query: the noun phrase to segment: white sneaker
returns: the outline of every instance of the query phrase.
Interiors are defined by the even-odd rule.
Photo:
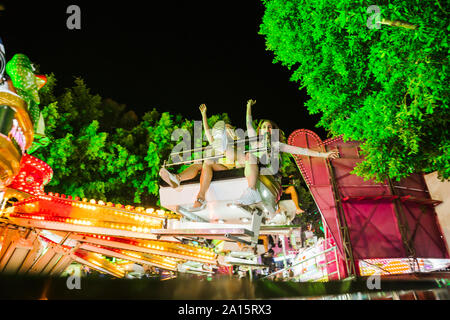
[[[201,206],[197,207],[194,208],[193,205],[186,207],[180,207],[183,209],[189,212],[194,212],[201,211],[205,209],[207,204],[206,200],[205,200],[198,198],[195,200],[201,204]]]
[[[160,173],[160,174],[167,183],[173,188],[178,188],[180,185],[180,181],[177,177],[177,176],[171,173],[165,168],[161,168]],[[169,179],[167,182],[167,179],[164,179],[163,174],[166,174]]]
[[[245,205],[249,205],[258,203],[262,201],[261,197],[258,191],[250,188],[247,188],[239,199],[235,201],[236,204]]]

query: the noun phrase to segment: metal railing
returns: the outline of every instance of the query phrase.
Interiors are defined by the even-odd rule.
[[[242,144],[248,143],[256,141],[260,141],[264,142],[264,146],[252,149],[246,150],[242,150],[243,154],[261,152],[266,152],[270,156],[271,152],[270,135],[266,135],[262,136],[257,136],[243,139],[239,140],[235,140],[227,143],[227,147]],[[203,157],[195,159],[191,159],[182,161],[178,161],[171,163],[164,161],[163,167],[169,167],[179,165],[186,164],[208,160],[215,160],[219,159],[226,158],[226,151],[219,154]],[[178,157],[182,159],[185,155],[190,156],[196,153],[202,153],[202,155],[208,151],[213,151],[214,149],[212,145],[176,152],[174,152],[169,155],[169,159],[174,159],[172,158]],[[236,160],[236,155],[235,155],[232,160]]]
[[[337,246],[333,246],[314,255],[298,262],[290,266],[274,272],[262,278],[262,279],[266,279],[287,271],[295,267],[300,266],[314,259],[314,265],[317,266],[317,269],[320,269],[322,273],[322,277],[320,279],[326,278],[330,281],[330,276],[337,274],[339,279],[341,279],[340,271],[339,268],[337,250]],[[336,263],[336,271],[329,273],[324,271],[330,263]],[[326,261],[326,254],[329,252],[334,252],[334,260]],[[325,259],[326,263],[324,264],[319,264],[317,260],[318,257],[323,256],[321,255],[325,255]],[[310,281],[318,280],[318,279],[314,279]],[[301,277],[303,273],[299,276]]]

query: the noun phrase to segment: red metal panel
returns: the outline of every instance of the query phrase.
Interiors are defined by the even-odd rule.
[[[343,209],[350,236],[354,259],[362,259],[370,257],[374,258],[401,257],[405,257],[406,253],[404,248],[392,199],[389,185],[386,183],[376,183],[371,180],[364,181],[363,178],[351,173],[356,165],[363,160],[360,155],[359,150],[359,143],[354,141],[344,142],[340,139],[335,139],[325,142],[328,150],[338,149],[340,154],[340,158],[332,161],[335,177],[338,187],[339,193],[336,198],[344,200],[351,196],[351,199],[342,202]],[[369,199],[362,199],[368,196]]]
[[[313,196],[325,222],[335,240],[341,254],[344,253],[341,236],[338,223],[335,202],[332,187],[330,183],[330,173],[327,164],[328,159],[298,155],[294,155],[297,164]],[[325,152],[325,147],[321,139],[313,132],[309,130],[302,129],[294,131],[289,137],[288,144],[321,152]]]
[[[436,213],[432,204],[426,204],[425,201],[431,202],[431,198],[425,181],[423,175],[415,174],[403,180],[393,182],[395,193],[401,196],[400,201],[402,205],[402,209],[405,216],[409,231],[408,237],[411,241],[415,250],[415,256],[419,257],[434,258],[449,258],[448,249],[444,240],[439,224]],[[423,201],[416,200],[421,198]]]
[[[349,231],[350,238],[354,259],[385,258],[400,258],[408,256],[400,230],[401,221],[405,221],[406,229],[406,239],[410,240],[415,256],[423,258],[449,258],[448,251],[442,235],[428,190],[422,175],[414,174],[407,178],[400,181],[377,183],[371,180],[367,181],[351,173],[356,165],[363,160],[359,151],[359,142],[352,141],[344,142],[341,137],[329,139],[324,142],[312,131],[302,129],[294,131],[289,138],[289,144],[322,152],[338,149],[341,157],[331,161],[332,172],[327,168],[327,159],[302,156],[294,156],[300,170],[314,198],[323,218],[342,255],[344,253],[337,215],[335,196],[341,204]],[[331,183],[332,173],[339,193],[334,195]]]
[[[403,257],[407,256],[403,244],[392,202],[387,200],[363,200],[361,201],[353,201],[343,202],[343,206],[350,235],[352,245],[353,253],[355,259],[375,258],[380,258]]]
[[[409,230],[409,239],[411,239],[412,245],[414,248],[416,257],[429,258],[447,258],[449,257],[445,242],[438,224],[436,214],[434,208],[429,205],[418,204],[413,202],[404,201],[403,204],[403,208],[408,226]]]

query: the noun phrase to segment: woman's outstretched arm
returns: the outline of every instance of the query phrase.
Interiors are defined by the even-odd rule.
[[[213,138],[210,128],[207,121],[207,115],[206,113],[207,109],[205,104],[201,104],[199,108],[202,115],[202,119],[203,125],[207,139],[210,144],[212,144],[214,139]]]
[[[339,154],[337,150],[335,150],[328,152],[319,152],[304,148],[289,145],[279,142],[279,151],[282,152],[290,153],[296,155],[304,155],[314,157],[320,157],[334,159],[339,158]]]

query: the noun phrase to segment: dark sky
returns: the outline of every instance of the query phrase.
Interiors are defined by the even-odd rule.
[[[258,32],[264,9],[260,0],[227,1],[218,6],[218,1],[123,1],[119,4],[112,1],[0,1],[5,9],[0,15],[0,34],[6,47],[8,60],[16,52],[26,53],[34,63],[39,64],[43,73],[55,72],[61,87],[70,86],[75,76],[82,76],[93,92],[125,104],[140,115],[153,108],[174,113],[180,113],[187,117],[200,120],[198,105],[205,102],[210,114],[228,112],[234,124],[244,128],[245,104],[250,97],[258,100],[254,110],[254,118],[268,118],[277,122],[287,135],[298,128],[306,128],[314,130],[324,138],[324,131],[314,127],[320,117],[309,115],[303,103],[307,98],[306,92],[298,89],[299,85],[289,81],[290,72],[280,64],[272,64],[273,54],[265,49],[265,40]],[[81,7],[81,30],[68,30],[66,26],[66,9],[72,3]]]

